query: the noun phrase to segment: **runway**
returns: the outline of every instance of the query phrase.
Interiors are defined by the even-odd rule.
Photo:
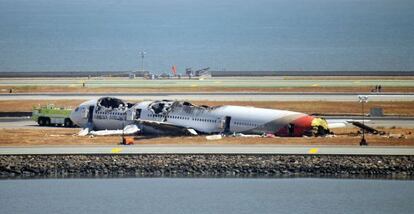
[[[309,93],[303,92],[299,93],[277,92],[252,92],[210,92],[206,93],[200,92],[197,93],[189,92],[153,93],[88,93],[84,94],[78,93],[27,93],[5,94],[0,94],[0,100],[83,100],[94,99],[105,96],[111,96],[127,100],[158,100],[162,99],[179,100],[199,100],[222,101],[348,101],[346,102],[358,101],[358,95],[365,95],[369,97],[369,101],[414,101],[414,94],[412,93],[405,94],[389,93],[376,94],[338,93]]]
[[[278,76],[265,77],[221,77],[205,78],[201,80],[197,79],[189,79],[185,78],[179,79],[164,79],[146,80],[142,78],[131,79],[125,78],[93,78],[89,79],[85,78],[0,78],[0,86],[8,87],[11,86],[49,86],[82,87],[85,82],[85,87],[93,88],[108,87],[160,88],[166,88],[187,87],[191,88],[200,87],[236,87],[240,88],[255,87],[263,88],[266,87],[287,87],[291,88],[300,87],[354,87],[382,85],[384,87],[414,87],[414,81],[409,77],[398,79],[386,79],[379,77],[372,79],[362,79],[357,77],[346,79],[315,79],[304,77],[301,79],[291,79]]]
[[[230,154],[272,154],[323,155],[414,155],[414,147],[374,147],[370,146],[366,147],[354,146],[292,146],[270,145],[183,145],[135,145],[133,146],[76,146],[32,147],[0,147],[0,155],[61,155],[84,154]]]

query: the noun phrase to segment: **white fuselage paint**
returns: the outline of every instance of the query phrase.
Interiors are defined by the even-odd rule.
[[[152,101],[146,101],[138,103],[130,108],[116,109],[111,110],[99,108],[96,99],[81,104],[77,109],[72,112],[71,117],[72,121],[81,127],[86,127],[88,123],[88,119],[85,112],[89,110],[90,106],[94,106],[94,110],[92,120],[94,130],[108,130],[121,129],[125,126],[134,123],[135,119],[164,122],[175,125],[193,129],[205,133],[218,133],[223,131],[223,125],[226,117],[231,117],[229,131],[232,132],[246,132],[263,133],[267,131],[263,126],[273,121],[289,116],[293,118],[298,118],[302,116],[306,116],[306,114],[290,111],[238,106],[230,106],[230,105],[215,107],[209,110],[192,112],[180,111],[170,111],[167,115],[155,114],[149,107]],[[140,109],[140,116],[134,116],[133,120],[127,117],[128,111],[137,112],[137,109]]]

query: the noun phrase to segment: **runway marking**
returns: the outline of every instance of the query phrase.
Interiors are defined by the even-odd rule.
[[[317,148],[311,148],[308,152],[308,154],[317,154],[319,151],[319,149]]]
[[[118,153],[122,152],[122,148],[113,148],[112,150],[111,148],[111,153]]]

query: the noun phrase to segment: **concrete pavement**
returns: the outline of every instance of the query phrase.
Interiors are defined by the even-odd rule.
[[[162,99],[181,100],[200,100],[223,101],[338,101],[358,102],[358,95],[365,95],[369,97],[369,101],[414,101],[414,94],[410,93],[405,94],[389,93],[379,94],[369,93],[365,94],[351,93],[309,93],[303,92],[299,93],[273,92],[233,92],[210,92],[206,93],[200,92],[196,93],[176,92],[167,93],[163,92],[164,93],[88,93],[84,94],[78,93],[28,93],[6,94],[0,94],[0,100],[65,100],[69,99],[76,100],[85,100],[94,99],[105,96],[113,96],[121,99],[130,100],[158,100]]]
[[[414,155],[414,147],[375,147],[369,146],[365,147],[355,146],[299,146],[265,145],[136,145],[132,146],[56,146],[44,147],[40,146],[32,147],[0,147],[0,155],[41,155],[45,154],[50,155],[86,154],[294,154],[303,155],[307,154],[314,155]]]

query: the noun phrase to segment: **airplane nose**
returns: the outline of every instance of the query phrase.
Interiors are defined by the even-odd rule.
[[[78,124],[79,120],[78,119],[76,110],[72,110],[71,115],[70,113],[70,118],[73,123],[79,126],[79,122]]]

